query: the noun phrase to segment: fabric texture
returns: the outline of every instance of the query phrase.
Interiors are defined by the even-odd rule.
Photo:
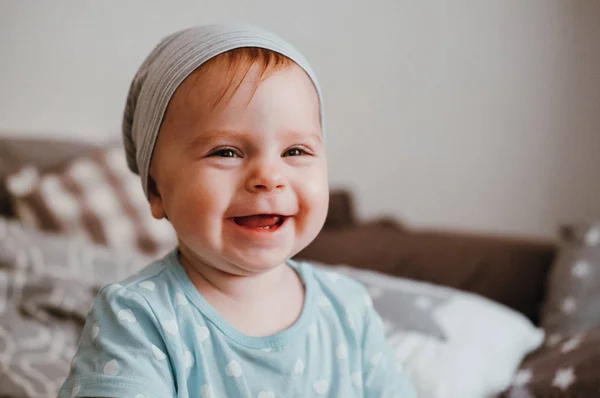
[[[168,396],[287,397],[316,396],[347,397],[415,397],[410,383],[394,359],[385,339],[381,320],[373,308],[371,299],[363,287],[350,279],[332,272],[317,271],[307,263],[288,262],[301,277],[307,291],[301,317],[290,328],[268,337],[255,337],[244,335],[233,328],[213,309],[192,284],[178,260],[178,251],[174,250],[163,259],[155,262],[133,277],[102,289],[87,320],[72,367],[71,373],[60,392],[59,397],[96,396],[127,396],[164,397]]]
[[[600,220],[594,222],[565,225],[561,231],[561,241],[559,253],[548,278],[547,299],[543,311],[542,326],[550,332],[568,334],[577,333],[600,327]]]
[[[367,287],[385,326],[387,338],[393,348],[397,363],[402,363],[420,398],[473,398],[490,397],[500,393],[510,386],[513,375],[523,358],[542,344],[544,333],[521,314],[499,304],[476,295],[426,283],[386,276],[375,272],[344,267],[335,270],[351,277]]]
[[[56,397],[60,386],[66,378],[85,319],[97,292],[101,286],[124,278],[140,270],[149,260],[133,251],[114,250],[91,244],[87,241],[63,235],[51,234],[25,227],[18,222],[0,218],[0,396],[10,398],[27,398]]]
[[[150,163],[160,126],[170,100],[179,85],[195,70],[207,61],[224,52],[243,47],[256,47],[274,51],[291,59],[305,71],[312,81],[316,89],[320,104],[321,126],[325,127],[322,96],[315,74],[304,56],[291,45],[272,33],[253,26],[241,25],[215,24],[188,28],[172,34],[161,41],[141,65],[130,86],[124,113],[122,129],[128,164],[131,170],[140,175],[144,192],[148,193],[147,186]]]
[[[550,397],[596,397],[600,395],[600,327],[583,332],[562,336],[554,334],[549,335],[543,347],[533,353],[524,360],[514,378],[510,389],[502,395],[503,398]]]
[[[83,236],[92,242],[118,248],[136,249],[145,254],[159,257],[163,255],[176,244],[176,234],[168,221],[154,219],[135,175],[128,170],[124,154],[121,147],[109,147],[96,150],[74,159],[66,165],[63,169],[44,174],[33,167],[23,169],[7,178],[7,188],[17,217],[23,224],[45,230]]]

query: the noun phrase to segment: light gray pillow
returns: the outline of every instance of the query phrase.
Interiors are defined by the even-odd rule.
[[[413,382],[420,398],[477,398],[494,396],[509,387],[515,372],[524,357],[541,345],[544,335],[543,331],[537,328],[523,314],[478,295],[428,283],[389,276],[369,271],[346,267],[339,267],[334,269],[355,279],[367,287],[372,297],[375,308],[383,319],[386,334],[398,362],[402,366]]]

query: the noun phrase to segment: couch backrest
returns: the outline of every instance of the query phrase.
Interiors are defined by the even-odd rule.
[[[298,257],[330,264],[342,264],[369,269],[391,275],[444,285],[476,293],[506,305],[524,314],[536,324],[538,320],[545,298],[546,280],[557,249],[553,242],[541,242],[524,239],[438,231],[421,231],[397,227],[388,223],[370,222],[336,230],[324,230]]]

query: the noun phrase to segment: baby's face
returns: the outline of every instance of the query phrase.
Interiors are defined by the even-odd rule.
[[[324,224],[328,205],[327,166],[320,121],[318,98],[314,86],[302,69],[295,65],[274,74],[256,86],[258,72],[253,68],[230,100],[214,106],[215,100],[226,81],[226,72],[213,67],[198,78],[193,74],[184,81],[170,101],[156,145],[151,166],[151,175],[157,189],[149,196],[154,217],[167,216],[178,234],[181,253],[191,259],[233,274],[246,275],[265,271],[279,265],[305,247],[314,239]]]

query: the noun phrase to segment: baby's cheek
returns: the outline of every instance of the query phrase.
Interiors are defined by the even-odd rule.
[[[309,204],[312,213],[315,219],[324,221],[326,216],[329,202],[329,189],[326,177],[322,177],[313,179],[311,184],[309,184],[309,188],[306,196],[306,200]]]
[[[189,230],[198,227],[205,222],[205,217],[210,211],[210,200],[202,195],[198,195],[194,190],[189,187],[184,189],[179,189],[177,194],[170,205],[171,215],[170,219],[173,225],[178,232],[186,233],[193,232]]]
[[[304,196],[301,200],[301,215],[298,227],[300,233],[306,236],[307,239],[312,240],[318,233],[324,224],[327,214],[329,197],[329,193],[326,186],[315,184],[312,189],[306,192]]]

